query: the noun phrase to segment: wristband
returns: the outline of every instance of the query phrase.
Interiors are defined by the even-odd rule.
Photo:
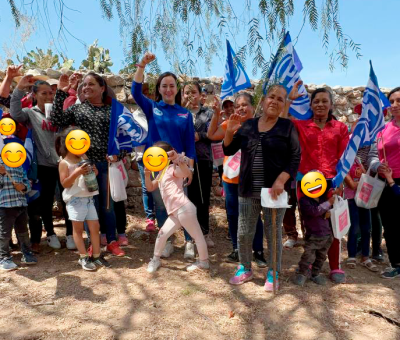
[[[394,180],[393,182],[388,183],[391,188],[395,183]]]
[[[141,66],[140,64],[135,64],[134,66],[138,67],[139,68],[143,68],[144,70],[145,66]]]

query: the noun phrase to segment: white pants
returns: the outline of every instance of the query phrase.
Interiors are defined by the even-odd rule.
[[[192,202],[189,202],[171,215],[170,215],[159,232],[157,238],[154,251],[154,256],[160,257],[168,239],[175,231],[179,229],[183,226],[185,229],[195,241],[199,255],[199,259],[202,261],[208,260],[208,252],[207,247],[201,228],[197,219],[196,212],[196,208]]]

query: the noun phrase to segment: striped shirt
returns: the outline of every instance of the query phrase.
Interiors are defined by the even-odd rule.
[[[9,167],[0,160],[0,165],[5,167],[7,172],[15,183],[21,183],[25,185],[26,191],[22,193],[17,191],[14,187],[11,181],[7,175],[0,175],[0,208],[25,207],[27,206],[26,192],[31,190],[30,184],[25,172],[22,167],[13,168]]]
[[[258,144],[256,149],[252,170],[252,190],[253,194],[257,194],[258,197],[261,192],[261,188],[265,187],[264,165],[261,141],[266,134],[268,132],[261,132],[259,136]]]

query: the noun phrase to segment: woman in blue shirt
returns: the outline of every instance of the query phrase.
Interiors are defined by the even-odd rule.
[[[145,66],[155,59],[155,55],[147,52],[142,59],[140,63],[136,65],[137,69],[132,86],[132,95],[135,101],[140,107],[146,116],[148,123],[148,136],[145,148],[151,147],[155,143],[159,141],[164,141],[170,144],[179,153],[184,152],[187,157],[191,159],[190,168],[193,169],[194,161],[196,157],[195,142],[195,133],[192,113],[181,105],[181,94],[178,85],[177,77],[173,73],[167,72],[160,75],[157,81],[155,101],[145,97],[142,93],[142,84]],[[159,216],[162,210],[164,218],[159,218],[157,222],[160,229],[168,217],[158,189],[152,193],[158,218]],[[163,257],[169,257],[173,251],[172,242],[168,242],[163,253]],[[190,184],[193,177],[193,171],[187,182]]]

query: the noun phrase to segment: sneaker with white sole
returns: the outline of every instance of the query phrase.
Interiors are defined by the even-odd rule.
[[[47,238],[47,242],[48,246],[54,249],[59,249],[61,248],[61,244],[57,236],[57,235],[54,234],[48,237]]]
[[[174,250],[174,247],[171,241],[167,241],[166,245],[162,253],[161,257],[166,258],[170,257]]]
[[[96,270],[96,266],[91,260],[88,255],[87,257],[80,258],[78,261],[78,263],[83,267],[81,268],[87,271],[94,271]]]
[[[76,250],[77,248],[74,241],[73,236],[74,235],[67,235],[66,238],[66,245],[67,249],[72,250]]]
[[[190,272],[198,270],[207,270],[211,267],[210,266],[208,261],[196,261],[195,263],[187,267],[186,270]]]
[[[284,247],[290,249],[291,249],[297,244],[297,240],[290,238],[288,238],[284,244]]]
[[[185,245],[184,258],[185,259],[193,259],[195,258],[195,254],[194,243],[189,241],[187,241]]]
[[[211,248],[215,246],[215,244],[211,238],[210,234],[206,234],[208,235],[205,235],[205,239],[207,246],[207,247]]]
[[[5,258],[0,260],[0,270],[7,271],[9,271],[14,270],[18,268],[18,265],[13,262],[11,258]]]
[[[161,260],[154,257],[153,257],[149,263],[147,268],[147,272],[149,273],[153,273],[157,271],[157,270],[161,265]]]

